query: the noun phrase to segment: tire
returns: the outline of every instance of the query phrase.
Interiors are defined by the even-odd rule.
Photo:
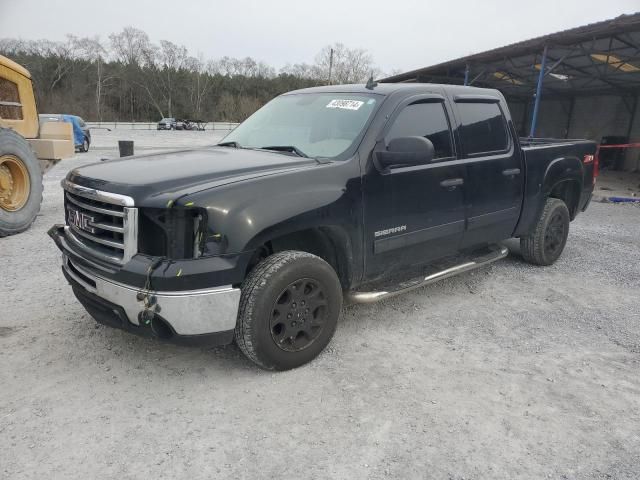
[[[323,350],[333,337],[342,305],[342,287],[334,269],[320,257],[302,251],[284,251],[272,255],[260,262],[251,272],[243,284],[235,335],[236,342],[244,354],[257,365],[268,370],[286,370],[298,367],[312,360]]]
[[[40,209],[43,188],[41,167],[28,142],[21,136],[12,130],[0,128],[0,194],[10,195],[13,197],[3,196],[0,200],[0,237],[16,234],[28,229],[35,219]],[[17,197],[13,194],[16,182],[13,180],[19,176],[24,177],[22,193]],[[14,202],[14,198],[22,198],[22,201]]]
[[[520,239],[521,254],[526,262],[536,265],[551,265],[559,258],[566,244],[569,231],[570,219],[569,211],[566,205],[562,200],[554,198],[547,198],[543,211],[537,223],[533,234]]]
[[[84,137],[83,142],[80,148],[80,151],[85,153],[89,151],[90,145],[90,143],[87,137]]]

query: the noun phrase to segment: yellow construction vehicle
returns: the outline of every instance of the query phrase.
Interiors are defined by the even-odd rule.
[[[74,147],[72,127],[70,123],[56,122],[44,123],[40,128],[31,76],[25,68],[0,54],[0,237],[22,232],[30,227],[39,211],[42,198],[42,175],[60,160],[74,155]]]

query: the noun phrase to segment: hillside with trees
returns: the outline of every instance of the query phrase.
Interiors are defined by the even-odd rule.
[[[325,47],[315,58],[313,63],[287,65],[279,70],[250,57],[210,59],[192,56],[185,47],[166,40],[153,44],[145,32],[129,26],[102,42],[99,38],[84,38],[68,35],[64,41],[0,39],[0,53],[25,66],[32,73],[39,111],[43,113],[67,113],[79,115],[90,121],[156,121],[163,117],[191,118],[207,121],[241,121],[273,97],[289,90],[331,83],[349,83],[365,81],[371,74],[379,74],[369,53],[362,49],[351,49],[339,43]]]

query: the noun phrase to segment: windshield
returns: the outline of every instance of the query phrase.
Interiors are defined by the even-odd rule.
[[[337,158],[349,151],[359,138],[380,97],[375,95],[329,93],[288,94],[275,98],[255,113],[224,138],[223,143],[235,142],[235,146],[249,148],[287,147],[287,150],[280,148],[279,151],[301,152],[310,157]]]

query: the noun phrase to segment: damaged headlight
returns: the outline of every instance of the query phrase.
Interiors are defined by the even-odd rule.
[[[189,259],[198,258],[203,255],[207,231],[207,214],[205,209],[194,207],[176,207],[167,208],[140,208],[139,213],[138,252],[152,256],[163,256],[170,259]]]

